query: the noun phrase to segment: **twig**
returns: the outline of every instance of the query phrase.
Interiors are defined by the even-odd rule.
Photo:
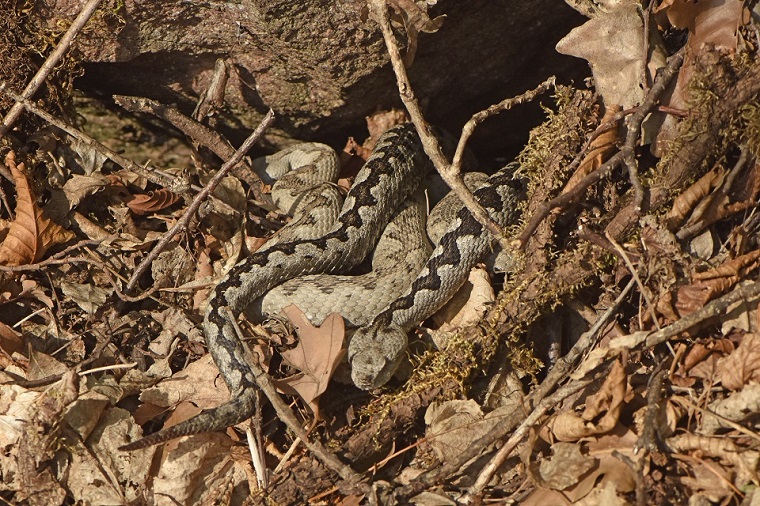
[[[430,125],[425,121],[409,80],[398,45],[394,37],[390,22],[388,8],[385,0],[369,0],[369,6],[381,29],[395,75],[400,97],[408,112],[422,142],[423,148],[444,181],[461,200],[476,220],[494,236],[504,248],[509,248],[509,243],[506,239],[502,230],[489,216],[487,212],[477,201],[465,185],[458,171],[453,168],[444,155]]]
[[[87,240],[82,240],[72,245],[42,261],[32,264],[28,264],[21,266],[0,266],[0,270],[7,272],[30,271],[35,271],[47,265],[60,264],[57,260],[62,258],[74,250],[88,246],[96,246],[102,243],[106,239],[85,239]]]
[[[662,411],[664,407],[662,404],[663,384],[669,370],[662,366],[666,363],[661,361],[652,375],[648,386],[647,397],[647,407],[642,430],[640,435],[634,446],[634,452],[637,453],[641,450],[648,452],[658,451],[660,441],[658,424],[660,424],[662,419]]]
[[[289,407],[282,399],[273,383],[272,379],[261,367],[257,360],[249,360],[257,385],[270,401],[278,416],[314,455],[328,468],[337,474],[350,485],[358,487],[365,493],[369,491],[369,487],[366,483],[362,483],[362,477],[347,464],[343,463],[340,459],[327,449],[318,441],[311,441],[306,430],[301,425]],[[239,334],[241,334],[235,316],[226,307],[227,317]]]
[[[464,126],[449,170],[457,175],[461,172],[462,164],[462,159],[464,155],[467,143],[474,132],[475,128],[488,118],[495,115],[508,110],[517,105],[534,100],[539,94],[544,93],[555,86],[556,77],[551,76],[532,90],[530,90],[516,97],[506,99],[479,112],[473,115]]]
[[[118,95],[114,95],[115,102],[125,109],[131,112],[142,112],[151,114],[166,121],[178,129],[194,142],[209,149],[222,160],[229,159],[236,151],[222,135],[203,124],[181,113],[177,108],[170,105],[164,105],[157,101],[146,98]],[[272,205],[262,191],[262,183],[259,177],[248,163],[242,160],[236,173],[249,184],[254,195],[256,205],[271,210]]]
[[[42,267],[56,265],[71,265],[81,263],[93,265],[101,269],[103,273],[111,284],[117,296],[122,300],[126,302],[137,302],[152,296],[159,288],[154,288],[136,297],[132,297],[122,292],[119,286],[109,272],[109,267],[103,262],[99,260],[82,256],[72,256],[74,257],[56,258],[51,258],[39,263],[16,266],[0,266],[0,272],[33,272],[41,270]]]
[[[605,231],[605,237],[615,249],[622,258],[633,278],[638,285],[640,292],[646,303],[654,324],[658,330],[661,328],[655,312],[655,309],[648,292],[641,280],[636,269],[628,255],[622,247],[611,235],[608,231]],[[639,311],[639,327],[643,328],[641,318],[641,314]]]
[[[130,368],[136,365],[132,363],[100,367],[83,371],[84,367],[102,358],[102,353],[106,346],[111,343],[111,337],[106,337],[103,341],[99,340],[96,345],[89,358],[85,359],[78,364],[74,369],[81,378],[89,373],[112,369]],[[23,387],[29,389],[46,386],[62,379],[65,373],[61,373],[34,380],[29,380],[25,378],[21,377],[10,371],[3,371],[14,379],[10,382],[2,383],[3,384],[15,384]]]
[[[521,248],[525,246],[528,240],[552,209],[564,206],[575,201],[585,192],[588,187],[609,176],[614,169],[623,161],[623,156],[620,151],[598,168],[581,179],[576,184],[572,189],[539,206],[521,234],[516,240]]]
[[[89,0],[75,19],[67,31],[58,43],[53,51],[27,85],[21,95],[24,99],[28,99],[32,97],[69,49],[73,43],[75,38],[96,10],[102,0]],[[0,125],[0,138],[6,135],[25,108],[21,103],[17,102],[6,115]]]
[[[703,407],[697,405],[687,400],[687,398],[683,396],[678,396],[671,399],[673,402],[677,403],[706,415],[713,417],[720,421],[724,425],[730,427],[756,441],[756,444],[760,444],[760,435],[755,431],[748,428],[743,425]],[[723,391],[723,387],[719,388]]]
[[[263,440],[261,432],[260,392],[256,391],[256,407],[254,416],[249,422],[246,428],[246,437],[259,489],[266,489],[269,482],[265,459]]]
[[[634,479],[634,486],[636,501],[636,506],[646,506],[645,484],[643,475],[644,467],[644,463],[648,461],[648,455],[641,455],[635,462],[632,458],[618,450],[614,450],[610,453],[612,457],[616,458],[629,468]]]
[[[159,253],[164,250],[176,234],[188,224],[203,202],[230,171],[245,155],[248,151],[259,139],[265,130],[271,125],[275,117],[274,112],[270,109],[261,122],[253,132],[224,164],[214,176],[195,197],[185,212],[172,228],[167,231],[156,245],[137,267],[124,291],[128,294],[133,292],[139,279]]]
[[[4,93],[20,104],[28,111],[38,116],[65,133],[87,145],[122,167],[133,172],[145,177],[152,182],[165,187],[176,193],[181,193],[187,191],[187,184],[167,175],[155,168],[148,170],[138,165],[117,153],[86,134],[67,124],[33,104],[8,88],[4,81],[0,85],[0,92]]]
[[[634,114],[626,118],[627,133],[625,143],[621,150],[624,162],[628,170],[630,181],[634,190],[634,203],[636,211],[640,211],[644,198],[644,191],[638,175],[638,168],[634,154],[636,145],[639,139],[643,122],[649,112],[656,106],[659,99],[672,79],[676,75],[682,64],[684,50],[682,49],[669,58],[667,63],[663,70],[655,80],[645,99]]]
[[[223,106],[224,102],[224,97],[229,76],[229,67],[224,58],[218,58],[215,63],[215,66],[211,81],[206,89],[200,97],[191,117],[200,123],[205,118],[212,115],[215,111]]]
[[[661,329],[651,333],[641,332],[612,339],[606,348],[598,349],[599,355],[589,358],[577,368],[581,370],[586,370],[596,368],[602,360],[611,360],[635,347],[641,346],[645,350],[666,342],[670,339],[712,318],[725,314],[728,307],[739,301],[753,298],[760,295],[760,282],[747,282],[742,284],[729,293],[709,302],[700,309]]]

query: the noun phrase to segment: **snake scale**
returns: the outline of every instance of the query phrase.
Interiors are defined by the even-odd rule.
[[[298,276],[347,270],[361,262],[375,245],[395,210],[417,189],[432,167],[412,124],[404,124],[390,129],[382,135],[347,195],[333,229],[322,237],[278,243],[245,259],[236,265],[216,287],[209,302],[203,326],[208,348],[230,390],[230,400],[221,406],[205,410],[192,418],[121,447],[122,450],[133,450],[157,444],[177,437],[209,431],[223,430],[252,416],[255,404],[256,381],[245,346],[238,338],[231,320],[253,301],[275,286]],[[411,286],[367,325],[358,329],[351,340],[348,353],[354,383],[360,388],[369,389],[383,384],[390,379],[404,355],[407,342],[406,332],[441,307],[467,279],[470,269],[488,253],[491,243],[489,233],[462,207]],[[475,191],[475,196],[498,224],[504,226],[515,220],[517,195],[510,185],[511,175],[502,170],[489,177],[486,185]]]

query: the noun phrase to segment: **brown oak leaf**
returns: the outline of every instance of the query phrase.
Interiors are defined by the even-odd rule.
[[[294,305],[289,305],[282,310],[294,326],[299,337],[298,344],[292,349],[282,352],[283,359],[291,366],[301,372],[287,378],[275,381],[276,386],[284,392],[302,397],[316,415],[319,416],[318,398],[325,390],[332,376],[346,351],[344,346],[345,328],[343,318],[337,313],[330,314],[319,327],[313,326],[299,308]]]
[[[16,189],[16,199],[15,218],[10,226],[6,237],[0,246],[0,265],[16,266],[25,265],[39,261],[50,247],[70,240],[75,237],[73,233],[61,227],[49,219],[41,208],[37,206],[35,197],[25,173],[25,167],[23,163],[16,164],[15,155],[12,151],[7,154],[5,162],[14,178]]]

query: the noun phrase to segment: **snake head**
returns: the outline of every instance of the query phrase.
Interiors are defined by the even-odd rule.
[[[397,369],[406,351],[407,345],[407,335],[401,328],[394,326],[369,326],[357,330],[351,339],[348,351],[348,356],[351,367],[351,374],[352,380],[357,387],[366,390],[377,388],[388,382]]]

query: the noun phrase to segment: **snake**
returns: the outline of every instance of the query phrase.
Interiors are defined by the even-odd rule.
[[[204,432],[223,430],[251,417],[255,409],[257,382],[251,364],[253,358],[236,333],[233,321],[244,309],[275,286],[304,275],[339,272],[353,268],[365,258],[379,240],[387,223],[403,203],[414,194],[432,169],[432,163],[425,152],[413,124],[408,123],[388,129],[378,140],[372,152],[356,178],[331,229],[320,237],[282,241],[254,253],[235,265],[216,286],[209,300],[203,326],[207,347],[230,391],[230,400],[220,406],[204,410],[196,416],[121,447],[124,451],[140,449],[179,437]],[[350,341],[348,352],[352,380],[358,388],[369,390],[382,386],[392,377],[406,352],[408,331],[445,304],[465,282],[471,268],[490,251],[492,240],[490,233],[462,205],[423,267],[404,291],[366,324],[357,329]],[[516,219],[518,194],[511,184],[512,174],[505,168],[491,175],[473,195],[496,223],[504,228]]]

